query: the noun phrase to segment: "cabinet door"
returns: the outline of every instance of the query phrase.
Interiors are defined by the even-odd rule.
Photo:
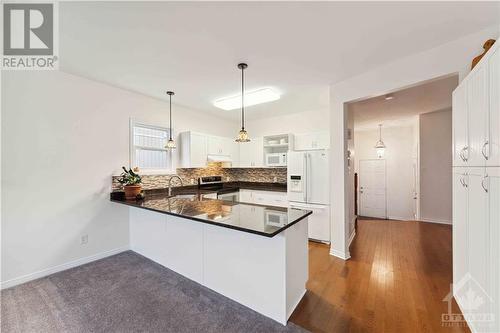
[[[208,136],[208,154],[213,155],[223,155],[222,152],[222,142],[223,138],[216,136]]]
[[[489,99],[490,103],[489,108],[489,126],[488,145],[487,149],[489,156],[487,163],[488,166],[500,166],[500,50],[499,52],[500,47],[496,46],[489,58]]]
[[[255,138],[248,142],[237,144],[239,145],[240,167],[259,167],[263,166],[263,145],[262,138]]]
[[[467,102],[469,149],[468,166],[486,166],[485,149],[487,145],[487,129],[489,108],[488,93],[488,63],[482,63],[469,75],[467,83]]]
[[[489,288],[489,252],[490,248],[489,241],[488,195],[487,188],[484,168],[469,168],[468,203],[467,226],[468,234],[468,268],[472,279],[468,280],[468,286],[465,290],[471,289],[475,293],[484,297],[486,296],[482,290],[488,292]],[[476,309],[479,311],[488,311],[487,304]]]
[[[465,155],[468,144],[467,121],[467,103],[466,84],[464,82],[456,88],[453,93],[452,103],[453,111],[453,166],[466,166]]]
[[[237,149],[237,144],[234,139],[230,138],[220,138],[221,146],[221,150],[220,154],[222,155],[229,156],[233,157],[233,154],[235,154],[235,150]]]
[[[207,161],[207,136],[201,134],[191,133],[190,144],[190,163],[189,167],[193,168],[197,168],[206,167]]]
[[[325,149],[329,149],[329,140],[330,140],[328,132],[324,131],[325,132],[318,132],[298,134],[294,136],[294,149],[299,151],[304,150]]]
[[[309,133],[305,133],[303,134],[296,134],[294,138],[294,150],[299,150],[297,151],[306,150],[311,150],[312,148],[312,143],[313,139],[311,134]]]
[[[467,199],[468,193],[467,188],[469,181],[466,172],[466,168],[454,168],[453,177],[453,222],[452,226],[453,236],[453,283],[458,284],[460,280],[464,278],[468,270],[467,265],[468,258],[467,251]]]
[[[496,319],[494,329],[491,330],[495,332],[500,332],[500,259],[500,248],[499,244],[500,240],[500,167],[487,169],[488,176],[489,210],[490,242],[490,265],[491,269],[490,274],[490,294],[494,301],[492,309]]]
[[[264,155],[263,142],[263,138],[256,138],[252,141],[251,148],[251,165],[254,167],[263,167],[264,165]]]
[[[243,189],[239,191],[239,202],[246,203],[253,203],[253,201],[252,192],[248,190],[243,190]]]

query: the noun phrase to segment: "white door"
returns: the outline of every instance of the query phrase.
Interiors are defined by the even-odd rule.
[[[360,186],[359,191],[360,205],[359,210],[361,216],[381,218],[386,218],[386,160],[360,160],[359,165]]]
[[[487,150],[489,157],[487,162],[487,166],[500,166],[500,47],[496,47],[489,59],[489,68],[490,72],[489,77],[489,99],[490,103],[489,116],[489,130]]]
[[[465,276],[468,271],[467,264],[467,224],[468,186],[469,181],[466,172],[466,168],[454,168],[453,173],[453,222],[452,226],[453,238],[453,281],[456,285]]]
[[[240,167],[263,167],[263,143],[262,138],[254,138],[249,142],[239,143]]]
[[[500,227],[499,223],[500,219],[500,168],[496,167],[497,168],[489,168],[487,172],[488,174],[488,182],[487,186],[489,194],[489,204],[490,246],[490,267],[492,268],[490,274],[490,293],[495,301],[493,312],[495,315],[496,320],[495,327],[492,331],[500,332],[500,262],[498,258],[500,257]]]
[[[468,78],[467,85],[468,134],[469,140],[469,151],[468,166],[485,166],[486,164],[485,151],[487,139],[487,128],[489,108],[488,93],[488,68],[487,63],[485,63],[475,69]]]
[[[488,207],[488,198],[487,187],[484,168],[469,168],[468,199],[467,229],[468,241],[468,268],[471,275],[474,280],[474,285],[470,285],[474,292],[478,292],[478,286],[487,292],[489,280],[489,230]]]
[[[312,151],[307,153],[306,165],[307,191],[306,189],[307,202],[313,204],[329,205],[329,155],[327,151]]]
[[[467,103],[466,84],[460,84],[453,92],[452,104],[453,110],[453,120],[452,118],[453,126],[453,166],[466,166],[467,164],[465,160],[468,145],[467,122]]]
[[[200,134],[195,133],[191,133],[190,142],[190,166],[188,167],[195,168],[199,168],[206,167],[207,163],[207,136]]]

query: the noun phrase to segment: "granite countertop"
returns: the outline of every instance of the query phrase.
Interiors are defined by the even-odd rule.
[[[175,195],[169,196],[165,193],[150,193],[142,200],[125,200],[122,192],[111,193],[111,201],[117,203],[170,215],[181,217],[200,222],[219,226],[269,237],[273,237],[298,222],[310,215],[312,211],[305,210],[258,205],[243,203],[236,203],[204,198],[203,191],[192,191],[189,194],[187,188],[173,192]]]

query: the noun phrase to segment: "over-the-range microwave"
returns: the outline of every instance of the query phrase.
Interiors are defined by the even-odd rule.
[[[278,167],[287,166],[287,153],[267,153],[265,156],[265,162],[266,166],[271,167]]]

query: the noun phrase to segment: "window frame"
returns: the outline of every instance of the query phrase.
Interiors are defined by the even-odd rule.
[[[133,165],[136,160],[136,154],[135,152],[137,147],[144,150],[157,151],[166,151],[168,156],[167,167],[163,169],[159,168],[145,168],[139,167],[140,171],[140,174],[147,175],[152,175],[171,174],[175,173],[175,169],[174,156],[173,152],[166,149],[155,148],[140,146],[136,146],[134,143],[134,130],[135,126],[158,130],[166,131],[169,136],[170,129],[166,127],[155,125],[142,121],[132,118],[130,118],[129,127],[129,167],[133,168],[137,165]],[[172,138],[175,132],[172,128]]]

